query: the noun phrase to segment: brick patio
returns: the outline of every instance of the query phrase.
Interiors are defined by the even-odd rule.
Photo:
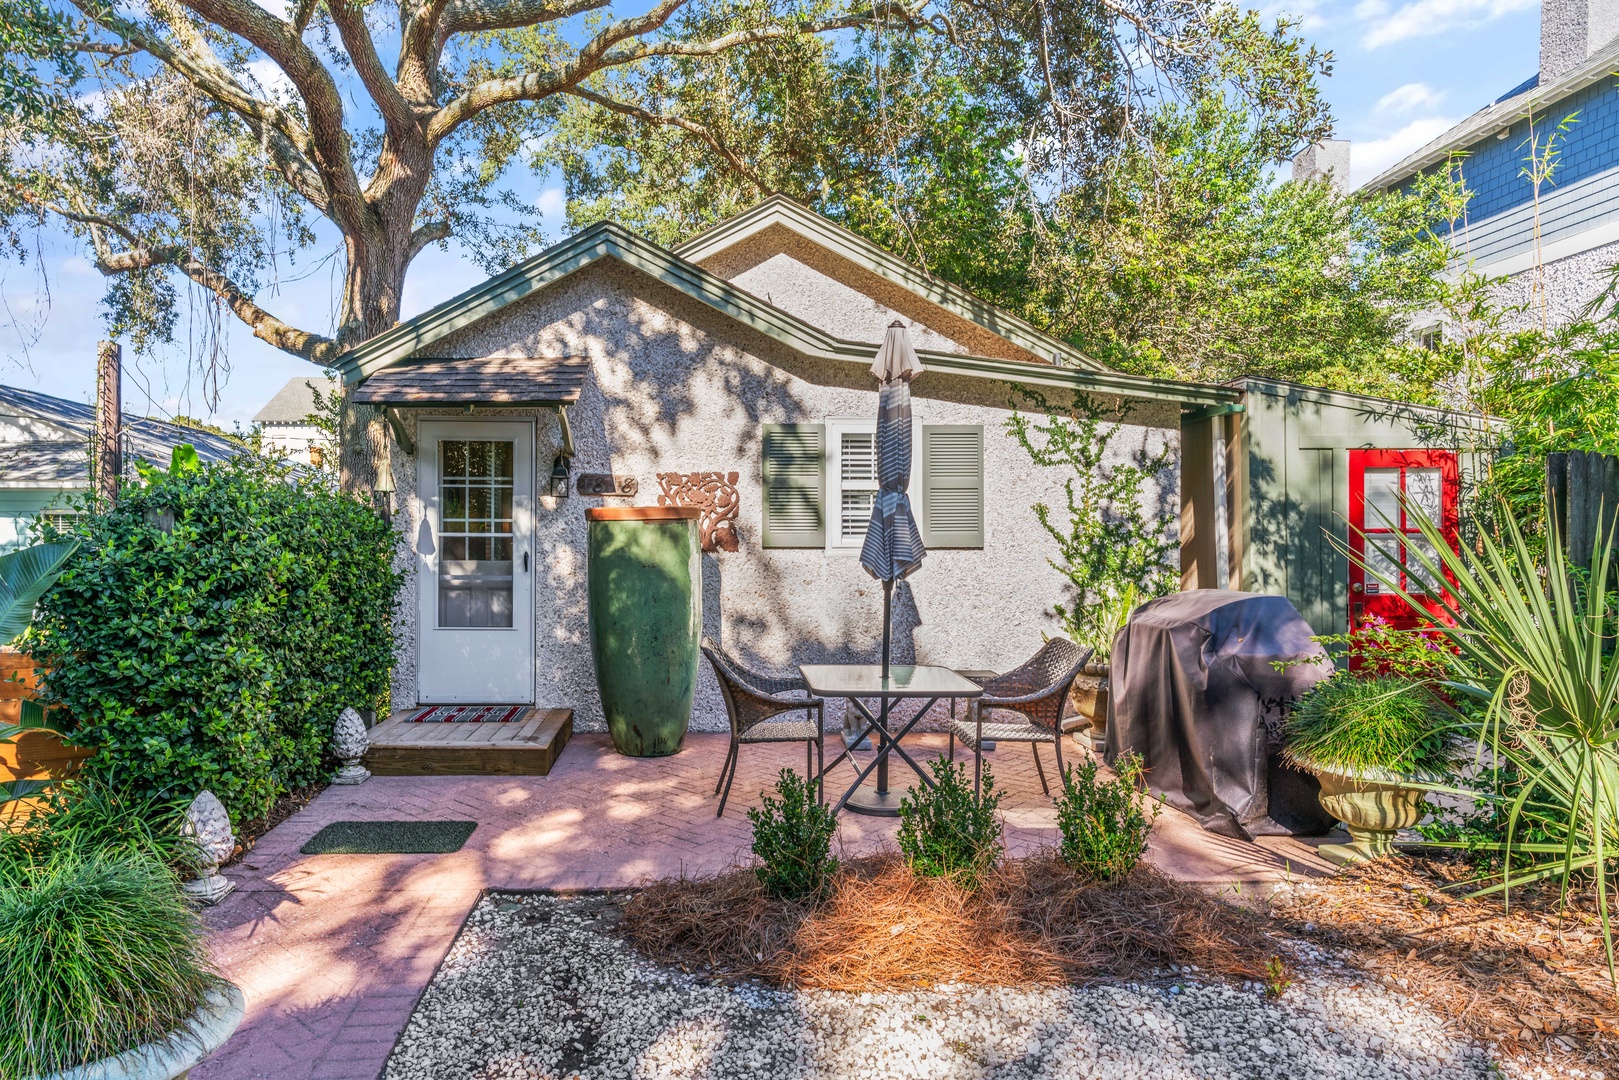
[[[747,856],[750,834],[744,813],[783,765],[803,767],[800,746],[746,746],[725,818],[716,821],[712,791],[727,745],[725,736],[693,734],[680,755],[643,761],[615,755],[604,735],[577,735],[547,777],[375,777],[359,787],[329,787],[304,810],[264,836],[243,861],[228,871],[239,889],[209,915],[216,961],[248,997],[248,1018],[228,1045],[192,1073],[193,1080],[376,1080],[396,1038],[470,908],[484,889],[568,889],[630,886],[657,876],[718,871]],[[1282,838],[1251,845],[1213,836],[1179,813],[1166,810],[1154,832],[1149,858],[1168,873],[1215,887],[1259,889],[1269,882],[1325,870],[1306,845]],[[335,820],[446,818],[477,820],[478,827],[462,851],[448,855],[301,856],[297,850],[319,829]],[[1008,795],[1003,805],[1008,847],[1016,853],[1055,842],[1055,816],[1024,746],[1006,746],[985,756]],[[844,814],[839,835],[844,854],[860,854],[893,842],[895,822]],[[907,739],[907,746],[943,751],[943,735]],[[830,788],[841,791],[854,774],[840,765]]]

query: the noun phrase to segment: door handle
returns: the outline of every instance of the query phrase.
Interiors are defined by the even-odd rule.
[[[526,550],[523,554],[523,570],[526,574],[529,570],[529,554]]]

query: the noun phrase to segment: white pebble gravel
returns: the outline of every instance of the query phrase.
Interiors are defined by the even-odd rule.
[[[753,984],[725,985],[646,962],[610,931],[619,910],[608,898],[492,894],[476,907],[397,1044],[385,1070],[385,1080],[608,1080],[652,1078],[899,1080],[903,1078],[1074,1078],[1078,1080],[1394,1080],[1463,1080],[1525,1074],[1492,1063],[1485,1049],[1451,1034],[1433,1014],[1388,990],[1316,963],[1276,1002],[1259,985],[1235,986],[1200,981],[1194,972],[1166,972],[1162,982],[1055,988],[944,986],[917,992],[784,992]]]

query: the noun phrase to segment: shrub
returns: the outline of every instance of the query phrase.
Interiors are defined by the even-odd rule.
[[[1100,779],[1096,762],[1087,759],[1078,766],[1065,768],[1062,780],[1062,792],[1056,800],[1058,826],[1062,837],[1060,851],[1063,861],[1075,870],[1104,881],[1121,878],[1136,866],[1145,850],[1149,834],[1161,808],[1156,803],[1148,813],[1137,793],[1137,782],[1141,774],[1140,758],[1127,753],[1115,763],[1116,779]]]
[[[215,978],[208,965],[197,915],[183,898],[174,875],[149,855],[68,854],[54,862],[28,886],[0,886],[0,1029],[0,1076],[23,1077],[68,1069],[168,1035],[186,1022]]]
[[[761,807],[746,811],[753,828],[752,852],[762,861],[755,871],[766,893],[775,898],[795,901],[813,899],[822,896],[838,866],[831,854],[831,841],[837,822],[828,808],[817,801],[815,787],[790,769],[782,769],[775,790],[779,797],[763,796]]]
[[[1370,769],[1404,773],[1448,771],[1455,759],[1453,725],[1441,702],[1421,681],[1390,675],[1363,677],[1340,673],[1317,684],[1298,701],[1285,723],[1286,757],[1301,768],[1315,765],[1355,772]]]
[[[975,888],[984,874],[994,866],[1002,849],[1002,827],[996,813],[1003,794],[995,790],[993,777],[987,765],[982,770],[982,798],[975,798],[965,762],[957,764],[942,756],[929,763],[935,783],[911,788],[901,803],[898,841],[902,853],[914,874],[930,877],[952,877],[967,888]]]
[[[71,716],[75,741],[99,747],[85,771],[118,786],[188,798],[201,788],[213,790],[237,820],[262,816],[279,794],[319,779],[329,729],[343,707],[378,705],[389,684],[395,593],[395,532],[364,504],[262,459],[244,454],[228,463],[147,473],[148,484],[127,486],[115,508],[79,518],[72,527],[81,547],[43,601],[26,645],[48,674],[42,696]]]

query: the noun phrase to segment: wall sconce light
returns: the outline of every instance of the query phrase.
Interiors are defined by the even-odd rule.
[[[564,455],[557,455],[548,479],[547,494],[556,498],[566,498],[569,494],[571,459]]]
[[[391,522],[392,499],[395,489],[390,457],[384,456],[378,464],[377,477],[372,490],[373,499],[380,514],[385,522]]]

